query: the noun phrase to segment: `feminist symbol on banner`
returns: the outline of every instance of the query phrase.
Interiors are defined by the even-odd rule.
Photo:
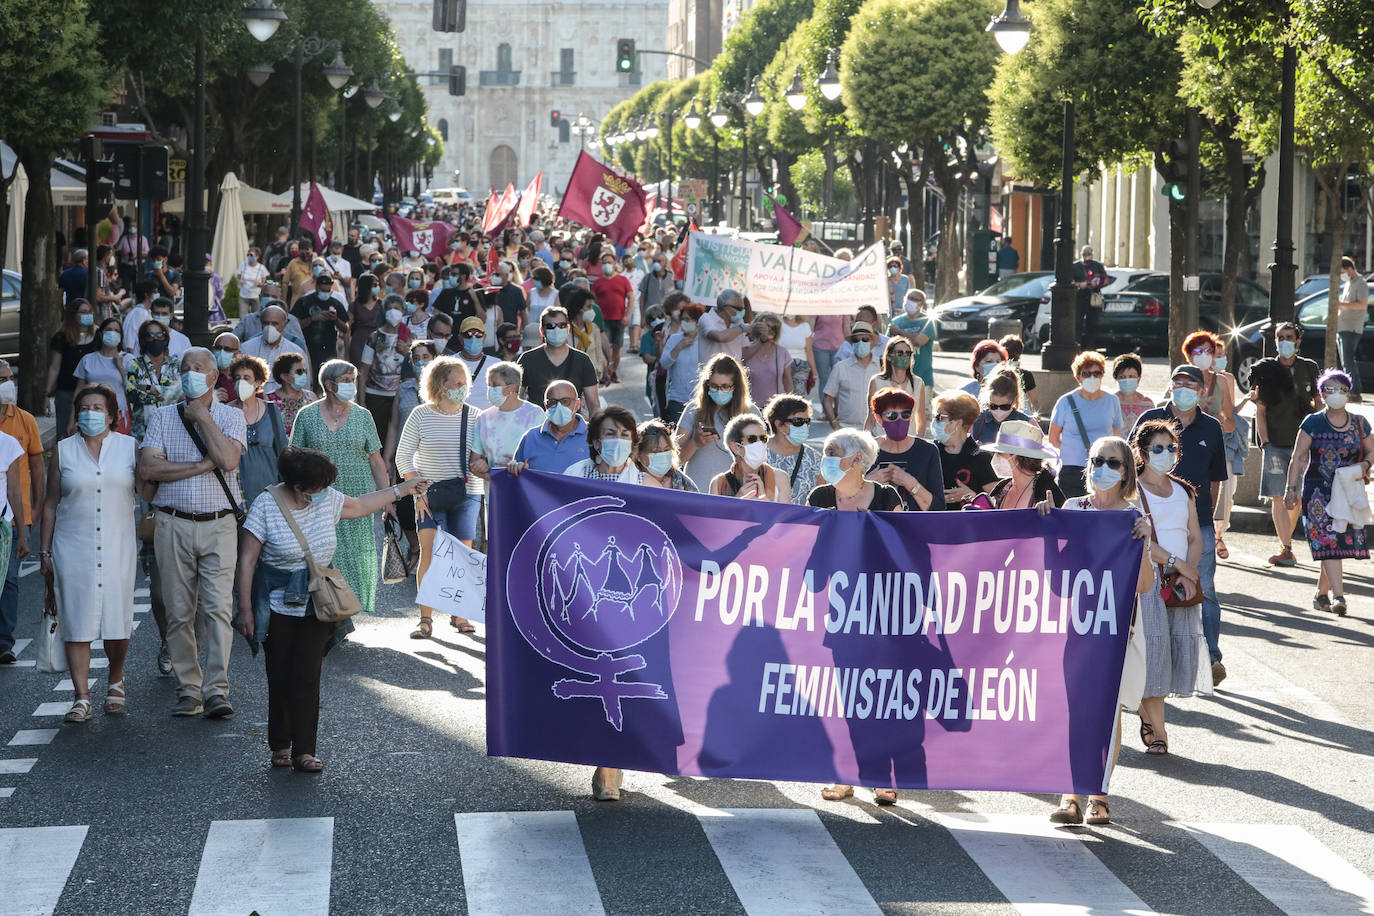
[[[525,640],[547,660],[593,679],[561,678],[551,686],[559,699],[591,698],[601,700],[608,722],[619,731],[623,726],[623,698],[667,699],[661,684],[620,681],[620,676],[647,667],[642,654],[621,654],[653,637],[670,621],[682,594],[681,560],[668,537],[658,526],[638,516],[601,510],[624,507],[624,501],[613,497],[594,497],[561,507],[539,518],[523,535],[513,551],[507,573],[507,595],[511,616]],[[531,584],[530,571],[536,571],[537,580]]]

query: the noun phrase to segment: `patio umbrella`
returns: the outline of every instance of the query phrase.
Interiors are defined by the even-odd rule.
[[[27,176],[22,165],[15,165],[17,171],[9,190],[9,221],[6,238],[6,249],[3,267],[18,272],[22,271],[21,262],[25,208],[25,200],[28,184]]]
[[[211,252],[213,268],[227,284],[247,255],[248,242],[239,192],[241,185],[233,172],[227,172],[220,187],[222,193]]]

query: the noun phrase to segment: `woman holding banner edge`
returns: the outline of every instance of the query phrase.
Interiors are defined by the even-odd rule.
[[[1138,540],[1145,539],[1135,591],[1139,599],[1155,586],[1155,574],[1151,561],[1150,520],[1140,515],[1131,501],[1138,491],[1137,466],[1130,445],[1120,437],[1110,436],[1098,439],[1088,452],[1086,481],[1089,495],[1073,498],[1064,504],[1065,509],[1137,512],[1131,536]],[[1088,797],[1086,822],[1079,796],[1075,794],[1062,794],[1060,805],[1050,816],[1051,823],[1072,825],[1087,824],[1097,826],[1111,823],[1106,792]],[[1139,696],[1125,696],[1119,694],[1113,736],[1110,774],[1119,754],[1121,728],[1120,711],[1122,704],[1133,705],[1139,702]],[[1143,680],[1143,673],[1123,671],[1121,694],[1128,692],[1128,680]],[[1036,509],[1044,516],[1056,507],[1054,501],[1048,498],[1037,504]],[[1145,625],[1136,613],[1133,617],[1133,629]],[[1131,666],[1131,653],[1128,649],[1126,666]]]

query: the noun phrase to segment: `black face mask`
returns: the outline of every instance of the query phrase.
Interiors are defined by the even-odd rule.
[[[149,340],[143,350],[150,356],[161,356],[167,352],[168,343],[165,339]]]

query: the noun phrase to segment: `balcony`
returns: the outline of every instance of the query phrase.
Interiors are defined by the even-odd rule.
[[[555,87],[567,87],[575,85],[575,71],[554,71],[550,73],[550,86]]]
[[[479,85],[484,87],[519,86],[521,71],[511,70],[484,70],[479,72]]]

